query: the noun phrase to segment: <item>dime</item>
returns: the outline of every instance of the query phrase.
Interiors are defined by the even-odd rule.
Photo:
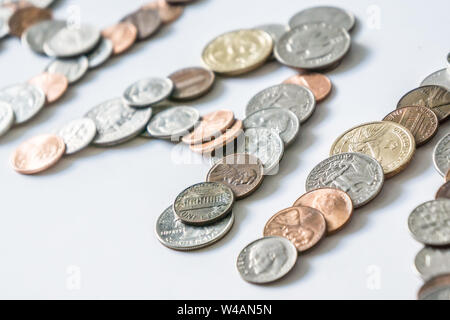
[[[307,73],[303,74],[298,74],[287,79],[282,83],[289,84],[294,84],[302,86],[308,88],[314,95],[316,101],[318,102],[324,100],[328,96],[332,89],[332,84],[329,78],[324,75],[320,73]]]
[[[8,132],[14,123],[14,111],[12,105],[4,101],[0,101],[0,136],[2,136],[7,132]]]
[[[284,209],[274,215],[266,224],[264,230],[264,236],[281,236],[286,238],[292,242],[299,252],[303,252],[311,248],[319,242],[324,237],[326,230],[326,222],[324,216],[317,210],[313,208],[297,206]]]
[[[88,118],[81,118],[72,121],[67,124],[59,130],[58,129],[57,135],[63,139],[66,146],[65,153],[67,155],[73,154],[85,148],[92,142],[96,135],[97,130],[95,123],[92,119]]]
[[[137,38],[137,34],[138,32],[136,27],[132,23],[128,22],[122,22],[115,25],[111,26],[107,28],[102,31],[102,36],[112,41],[113,47],[113,54],[118,55],[124,52],[130,48],[135,42]]]
[[[82,78],[86,73],[88,69],[89,64],[88,60],[85,56],[81,56],[77,58],[67,59],[58,59],[54,60],[46,67],[45,71],[49,73],[59,74],[64,75],[67,79],[69,84],[73,84]]]
[[[190,145],[190,149],[195,152],[199,153],[208,154],[212,153],[216,150],[236,140],[242,133],[243,125],[241,120],[236,120],[233,125],[233,126],[226,130],[226,132],[221,135],[210,141],[199,144]]]
[[[218,73],[222,73],[230,75],[238,75],[253,70],[263,64],[271,54],[273,49],[273,40],[269,34],[261,30],[238,30],[223,34],[212,40],[205,48],[202,54],[202,58],[205,64],[213,71]]]
[[[64,153],[65,149],[65,145],[63,139],[56,135],[44,134],[32,138],[22,143],[14,152],[11,158],[11,164],[14,170],[22,174],[33,174],[41,172],[49,168],[58,162]]]
[[[311,171],[306,180],[306,190],[309,191],[320,188],[328,187],[337,188],[347,193],[352,200],[354,208],[360,207],[366,204],[375,198],[380,192],[384,183],[384,178],[383,169],[378,161],[371,157],[360,153],[342,153],[330,157],[320,163]]]
[[[41,21],[51,19],[52,17],[51,11],[44,9],[31,6],[25,6],[27,7],[18,8],[11,16],[8,23],[9,25],[10,34],[20,38],[25,30],[29,27]]]
[[[37,114],[41,110],[45,103],[45,94],[42,89],[34,85],[26,83],[18,84],[7,87],[0,90],[0,101],[10,104],[14,111],[15,117],[15,124],[21,124],[29,120]]]
[[[373,122],[360,125],[348,130],[335,141],[331,148],[330,155],[333,155],[345,152],[357,152],[369,155],[379,161],[387,178],[394,176],[403,170],[410,162],[415,151],[415,143],[413,135],[403,126],[393,122],[387,121]]]
[[[55,73],[44,72],[30,79],[29,83],[36,86],[40,88],[44,91],[46,98],[47,103],[52,103],[59,99],[66,91],[68,87],[68,80],[63,74]]]
[[[450,199],[450,181],[448,182],[447,182],[442,186],[440,188],[437,193],[435,197],[436,199],[441,198],[445,198]]]
[[[352,29],[355,23],[355,18],[353,14],[348,11],[344,10],[340,8],[328,6],[319,6],[306,9],[299,12],[292,17],[289,22],[290,27],[293,28],[304,24],[316,22],[324,22],[337,28],[343,28],[348,31]]]
[[[150,2],[142,6],[143,9],[150,9],[157,10],[161,19],[162,24],[163,23],[170,23],[176,20],[180,17],[184,10],[184,7],[182,6],[173,5],[169,4],[166,0],[155,0],[157,1]]]
[[[431,279],[421,287],[418,293],[419,300],[450,300],[450,274],[444,274],[435,277]]]
[[[147,126],[147,130],[151,137],[166,139],[172,139],[172,141],[179,141],[178,139],[190,131],[197,123],[200,117],[198,110],[192,107],[184,106],[180,106],[176,107],[173,107],[158,113],[151,119]]]
[[[174,214],[172,205],[161,214],[156,223],[156,234],[159,241],[164,245],[169,248],[176,250],[188,251],[203,248],[213,244],[223,238],[232,228],[234,221],[234,214],[231,212],[222,219],[214,223],[203,226],[197,226],[185,224]]]
[[[15,11],[11,8],[7,7],[2,6],[4,7],[0,7],[0,39],[8,35],[10,30],[9,29],[8,21],[14,12]]]
[[[413,135],[417,146],[419,146],[429,141],[437,132],[439,124],[436,114],[428,108],[420,106],[406,106],[393,111],[383,118],[383,121],[391,121],[400,124],[409,130]]]
[[[240,253],[237,259],[237,268],[242,278],[246,281],[251,283],[260,284],[269,283],[277,280],[285,276],[294,267],[298,257],[298,253],[294,245],[288,240],[282,237],[265,237],[252,242],[246,246]]]
[[[418,241],[427,245],[438,246],[445,246],[450,244],[450,199],[437,199],[439,200],[434,200],[423,203],[413,210],[408,219],[408,226],[414,238]]]
[[[151,118],[152,112],[152,108],[142,109],[143,110],[132,108],[125,104],[121,98],[116,98],[104,102],[91,109],[85,116],[95,121],[97,131],[97,135],[93,142],[94,145],[99,146],[110,146],[119,144],[128,141],[141,133]]]
[[[98,45],[93,51],[86,55],[86,56],[88,60],[88,65],[89,69],[92,69],[98,67],[104,63],[109,59],[113,52],[113,45],[112,41],[103,37],[102,38]]]
[[[433,159],[435,167],[439,173],[443,176],[444,176],[446,172],[450,169],[450,133],[446,135],[439,141],[434,149],[433,155]]]
[[[149,37],[155,33],[159,28],[161,24],[161,19],[160,15],[157,10],[147,9],[143,9],[141,8],[133,13],[129,14],[120,21],[123,22],[127,22],[131,23],[136,27],[138,32],[137,37],[139,40],[143,40]]]
[[[448,90],[450,90],[450,74],[449,70],[446,68],[437,71],[433,73],[428,76],[422,81],[421,86],[434,85],[444,87]]]
[[[68,25],[65,21],[57,20],[44,20],[33,25],[26,29],[21,38],[23,44],[25,45],[35,52],[40,54],[44,54],[44,44],[53,36],[62,29]]]
[[[308,192],[297,199],[293,205],[295,207],[310,207],[316,209],[323,214],[326,221],[327,229],[327,233],[330,234],[340,230],[343,226],[349,222],[353,212],[353,207],[352,200],[348,194],[338,189],[330,188],[320,188]]]
[[[233,192],[229,187],[221,183],[213,182],[202,182],[189,187],[180,193],[176,198],[173,205],[173,209],[175,213],[180,219],[184,223],[195,225],[207,225],[222,219],[231,211],[235,200]]]
[[[428,279],[437,275],[450,273],[450,250],[447,248],[441,249],[439,248],[425,247],[416,255],[415,262],[415,266],[418,272],[423,278]]]
[[[124,101],[129,105],[135,107],[147,107],[154,104],[158,103],[164,100],[169,97],[174,87],[173,83],[170,79],[166,78],[158,78],[154,77],[140,80],[136,82],[131,85],[124,91],[123,96]]]
[[[324,69],[334,64],[339,61],[346,55],[350,48],[351,40],[349,35],[344,29],[336,28],[321,21],[316,23],[310,23],[301,25],[292,29],[283,35],[276,45],[274,53],[277,60],[281,63],[291,67],[305,69]]]
[[[214,83],[215,77],[214,73],[211,71],[201,67],[189,67],[177,71],[168,76],[169,80],[170,78],[174,84],[174,91],[172,92],[171,99],[182,100],[188,100],[197,98],[204,95],[206,93],[211,89]]]
[[[245,111],[246,117],[259,110],[276,107],[288,109],[298,116],[300,123],[305,122],[313,113],[316,105],[314,95],[309,89],[293,84],[279,84],[263,90],[256,94],[249,102],[246,107]]]
[[[206,181],[211,182],[219,182],[229,186],[232,190],[237,200],[245,198],[254,192],[262,183],[264,176],[263,166],[260,160],[253,156],[248,154],[232,154],[219,160],[215,164],[210,170],[207,175]]]

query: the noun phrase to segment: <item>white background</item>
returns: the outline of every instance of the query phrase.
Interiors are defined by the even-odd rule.
[[[236,222],[231,232],[219,243],[203,250],[185,253],[170,250],[160,244],[154,234],[154,222],[181,190],[192,184],[203,181],[209,168],[207,164],[176,164],[172,158],[174,145],[166,141],[138,139],[121,146],[109,149],[90,148],[77,155],[64,158],[57,166],[38,176],[21,176],[9,167],[9,156],[19,143],[37,134],[49,132],[70,120],[81,116],[97,103],[120,95],[128,84],[146,76],[164,76],[180,68],[200,64],[202,47],[214,37],[226,31],[266,23],[286,23],[292,15],[304,8],[328,1],[258,0],[203,0],[188,7],[178,21],[166,27],[153,39],[136,45],[131,51],[110,61],[100,69],[89,73],[81,82],[71,87],[63,99],[47,108],[32,121],[12,131],[0,140],[0,298],[71,298],[267,299],[414,299],[421,282],[413,268],[413,260],[421,245],[413,240],[407,229],[407,218],[412,209],[424,201],[431,200],[444,179],[432,167],[432,150],[438,139],[450,130],[448,123],[440,128],[438,135],[428,144],[418,150],[410,166],[401,174],[387,181],[381,194],[371,203],[356,211],[353,220],[345,229],[321,242],[317,247],[300,257],[294,270],[282,280],[268,286],[255,286],[242,281],[235,267],[236,256],[243,247],[261,235],[265,222],[276,212],[291,205],[304,191],[305,178],[311,169],[327,156],[333,140],[345,130],[363,122],[380,120],[395,107],[401,95],[419,85],[425,76],[446,66],[446,56],[449,51],[450,3],[446,1],[364,1],[360,0],[331,2],[352,11],[357,18],[357,25],[351,34],[353,41],[351,51],[339,67],[328,74],[335,87],[326,101],[319,104],[314,115],[302,128],[301,136],[286,152],[279,175],[266,178],[261,188],[254,195],[235,204]],[[203,113],[229,107],[242,119],[247,101],[258,91],[294,75],[296,71],[272,62],[252,73],[236,78],[219,78],[213,91],[207,96],[192,103]],[[13,38],[0,42],[0,87],[24,81],[43,70],[50,60],[35,55]],[[137,0],[120,1],[116,0],[78,1],[60,0],[54,11],[57,18],[67,18],[69,5],[79,5],[82,21],[102,28],[112,24],[145,2]],[[379,10],[379,21],[368,18]],[[379,288],[373,286],[379,276]]]

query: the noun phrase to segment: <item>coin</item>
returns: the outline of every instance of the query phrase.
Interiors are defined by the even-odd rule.
[[[131,23],[136,27],[138,32],[136,37],[140,40],[143,40],[149,37],[155,33],[159,28],[161,24],[161,19],[160,15],[157,10],[147,9],[142,9],[142,8],[128,15],[121,20],[121,22],[127,22]]]
[[[444,87],[448,90],[450,90],[450,74],[449,69],[445,68],[434,72],[428,76],[422,81],[421,86],[432,85],[437,85],[443,87]]]
[[[299,118],[300,123],[305,122],[313,114],[316,105],[314,95],[309,89],[293,84],[278,84],[265,89],[256,94],[248,103],[245,110],[245,115],[247,116],[259,110],[273,107],[289,109],[291,111]]]
[[[438,246],[445,246],[450,244],[450,199],[439,199],[426,202],[420,205],[413,210],[408,219],[408,226],[414,238],[418,241],[427,245]]]
[[[293,84],[305,87],[309,89],[314,95],[316,101],[318,102],[324,100],[330,93],[332,88],[332,84],[329,78],[324,75],[320,73],[307,73],[303,74],[300,74],[292,76],[282,82],[288,84]]]
[[[393,111],[383,118],[383,121],[391,121],[400,124],[409,130],[413,135],[417,146],[419,146],[429,141],[437,132],[439,124],[436,114],[428,108],[420,106],[408,106],[406,107],[399,108]]]
[[[151,137],[166,139],[172,139],[172,141],[179,141],[179,138],[183,136],[191,130],[197,123],[200,117],[198,110],[192,107],[186,106],[176,106],[178,107],[173,107],[158,113],[151,119],[147,126],[147,130]]]
[[[297,261],[298,253],[294,245],[288,240],[282,237],[265,237],[252,242],[246,246],[240,253],[237,259],[237,268],[242,278],[248,282],[258,284],[263,284],[275,281],[283,277],[293,269]]]
[[[30,79],[29,83],[36,86],[40,88],[44,91],[46,98],[47,103],[52,103],[58,100],[66,91],[68,87],[68,82],[67,78],[63,75],[58,73],[52,73],[44,72]]]
[[[14,12],[15,11],[11,8],[7,7],[2,6],[4,7],[0,7],[0,39],[8,35],[10,30],[9,29],[8,21]]]
[[[160,78],[154,77],[150,78],[142,79],[134,83],[127,87],[123,94],[123,98],[126,103],[131,106],[136,107],[147,107],[154,104],[158,103],[164,100],[169,97],[174,87],[173,83],[170,79],[166,78]]]
[[[310,207],[316,209],[323,214],[326,221],[327,229],[327,233],[330,234],[342,229],[343,226],[349,222],[353,212],[353,207],[352,200],[348,194],[338,189],[330,188],[320,188],[308,192],[297,199],[293,205],[295,207]]]
[[[440,187],[435,197],[436,199],[440,198],[443,198],[450,199],[450,182],[446,182],[445,184]]]
[[[282,35],[288,31],[289,31],[289,26],[281,24],[264,24],[256,27],[255,28],[266,32],[272,37],[274,45],[275,45]]]
[[[150,9],[157,10],[161,19],[162,24],[163,23],[170,23],[176,20],[180,17],[184,10],[183,6],[169,4],[166,0],[158,0],[147,3],[141,7],[144,9]]]
[[[324,22],[337,28],[343,28],[348,31],[352,29],[355,23],[355,18],[353,14],[348,11],[344,10],[340,8],[329,6],[319,6],[306,9],[299,12],[292,17],[289,22],[290,27],[293,28],[304,24],[316,22]]]
[[[40,54],[44,54],[44,45],[48,39],[49,39],[60,30],[68,25],[65,21],[57,20],[44,20],[33,25],[26,29],[23,33],[21,39],[23,44],[25,45],[35,52]]]
[[[141,133],[151,118],[152,112],[152,108],[142,109],[138,109],[132,108],[125,104],[121,98],[115,98],[104,102],[91,109],[85,116],[95,121],[97,131],[97,135],[93,142],[94,145],[99,146],[113,146],[128,141]]]
[[[219,36],[207,44],[202,54],[203,62],[214,72],[234,75],[238,75],[252,70],[263,64],[271,54],[273,49],[273,41],[270,35],[264,31],[255,29],[253,30],[239,30],[226,33]]]
[[[136,27],[132,23],[128,22],[122,22],[115,25],[111,26],[107,28],[102,31],[102,36],[112,41],[113,47],[113,54],[118,55],[124,52],[130,48],[135,42],[137,38],[137,34],[138,32]]]
[[[231,211],[235,200],[233,192],[229,187],[223,184],[215,182],[203,182],[191,186],[181,192],[176,198],[173,205],[173,209],[177,217],[179,217],[181,221],[187,224],[198,225],[207,225],[222,219]]]
[[[170,206],[161,214],[156,223],[156,234],[158,239],[162,244],[171,249],[185,251],[195,250],[209,246],[223,238],[231,229],[235,220],[232,212],[227,215],[222,219],[214,223],[208,225],[200,226],[189,225],[182,222],[173,212],[173,206]]]
[[[64,153],[65,149],[65,145],[63,139],[56,135],[44,134],[32,138],[22,143],[14,152],[11,158],[11,164],[14,170],[22,174],[33,174],[41,172],[49,168],[58,162]]]
[[[190,145],[190,149],[195,152],[199,153],[208,154],[212,153],[216,150],[225,146],[234,141],[242,134],[243,130],[243,125],[241,120],[236,120],[233,125],[222,134],[211,141],[205,142],[201,144],[196,144]]]
[[[231,188],[237,200],[245,198],[254,192],[262,183],[264,176],[263,166],[260,160],[253,156],[248,154],[231,154],[217,161],[207,174],[206,182],[217,182],[222,183]]]
[[[189,67],[177,71],[168,76],[169,80],[170,78],[174,84],[174,91],[172,92],[171,99],[182,100],[188,100],[197,98],[204,95],[206,93],[211,89],[214,83],[215,77],[214,73],[211,71],[201,67]]]
[[[51,19],[52,17],[51,11],[44,9],[31,6],[16,9],[11,16],[8,23],[10,31],[9,29],[10,34],[20,38],[25,30],[29,27],[41,21]]]
[[[65,150],[65,154],[68,155],[73,154],[80,151],[88,146],[92,142],[96,135],[97,130],[95,123],[92,119],[88,118],[82,118],[73,120],[65,125],[65,126],[58,130],[57,135],[63,139],[66,146]]]
[[[324,237],[326,230],[326,222],[324,216],[316,209],[308,207],[299,206],[297,207],[292,207],[281,210],[268,220],[264,228],[264,236],[281,236],[286,238],[292,242],[299,252],[303,252],[311,248],[319,242]]]
[[[41,110],[45,103],[45,94],[42,89],[34,85],[26,83],[21,83],[23,84],[18,84],[7,87],[0,90],[0,101],[5,102],[11,105],[14,111],[15,119],[15,124],[21,124],[29,120],[37,114]]]
[[[7,133],[14,123],[14,112],[13,108],[10,103],[8,103],[4,101],[0,101],[0,136],[2,136]]]
[[[446,182],[450,181],[450,167],[449,170],[448,169],[445,177]]]
[[[86,73],[88,69],[89,64],[88,59],[84,56],[80,56],[80,57],[68,59],[58,59],[54,60],[46,67],[45,71],[49,73],[55,74],[59,74],[64,75],[67,79],[69,84],[73,84],[82,78]]]
[[[418,272],[424,279],[428,279],[437,275],[450,273],[450,250],[447,248],[441,248],[425,247],[415,256],[415,267]]]
[[[418,300],[450,300],[450,274],[444,274],[435,277],[431,279],[423,285],[420,289],[418,293]]]
[[[352,200],[354,208],[360,207],[366,204],[375,198],[380,192],[384,183],[384,178],[383,169],[378,161],[373,158],[361,153],[342,153],[330,157],[321,162],[311,171],[306,180],[306,190],[309,191],[320,188],[328,187],[340,189],[348,194]]]
[[[443,177],[450,168],[450,133],[449,133],[442,138],[441,138],[435,147],[433,153],[433,161],[436,169]]]
[[[350,49],[351,41],[349,34],[344,29],[336,28],[323,22],[315,22],[301,25],[292,29],[283,35],[276,45],[274,51],[276,59],[283,64],[291,67],[305,69],[324,69],[334,64],[342,59]]]
[[[93,51],[86,55],[86,56],[88,60],[88,65],[89,69],[97,68],[98,67],[104,63],[109,59],[113,52],[113,45],[112,41],[103,37],[102,38],[97,46]]]

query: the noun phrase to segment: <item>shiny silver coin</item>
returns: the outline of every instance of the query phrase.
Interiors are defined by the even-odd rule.
[[[132,108],[125,104],[121,98],[115,98],[102,103],[89,111],[85,116],[94,120],[97,130],[97,134],[93,142],[94,145],[99,146],[113,146],[128,141],[141,133],[151,118],[152,113],[152,109],[150,108],[140,110]]]
[[[56,73],[64,75],[67,79],[69,84],[75,83],[83,77],[86,73],[89,65],[88,60],[85,56],[79,56],[81,57],[70,59],[58,59],[54,60],[47,66],[45,71],[52,73]]]
[[[66,146],[65,150],[65,154],[68,155],[73,154],[85,148],[92,142],[95,137],[97,132],[95,123],[92,119],[88,118],[82,118],[71,121],[59,130],[55,133],[63,139]]]
[[[300,123],[305,122],[314,112],[316,105],[316,101],[312,92],[307,88],[293,84],[278,84],[263,90],[256,94],[248,103],[245,110],[245,115],[248,116],[253,113],[262,109],[273,108],[281,108],[291,110],[299,119]]]
[[[422,81],[421,86],[432,85],[436,85],[444,87],[448,90],[450,90],[450,72],[447,68],[436,71],[428,76]]]
[[[14,111],[15,120],[15,124],[20,124],[25,122],[29,120],[35,116],[42,108],[45,104],[46,99],[45,94],[42,89],[36,86],[26,83],[21,83],[23,84],[18,84],[7,87],[0,90],[0,101],[10,104]]]
[[[232,228],[234,221],[234,214],[231,212],[222,219],[214,223],[203,226],[197,226],[185,224],[174,214],[172,205],[161,214],[156,223],[156,234],[159,241],[168,248],[185,251],[195,250],[209,246],[223,238]]]
[[[0,39],[8,35],[9,33],[9,23],[8,23],[10,18],[14,12],[15,11],[11,8],[7,7],[0,7]]]
[[[293,28],[303,24],[312,23],[323,22],[328,24],[337,28],[343,28],[347,31],[350,31],[353,27],[355,23],[355,18],[353,14],[348,11],[344,10],[340,8],[328,6],[318,6],[316,7],[308,8],[301,11],[296,14],[290,19],[289,24],[290,27]]]
[[[197,225],[205,225],[213,223],[224,218],[232,209],[235,199],[233,191],[226,185],[216,182],[202,182],[189,187],[180,193],[176,198],[173,205],[173,209],[177,217],[186,224]]]
[[[433,159],[436,170],[438,171],[441,176],[445,176],[447,172],[450,168],[450,133],[449,133],[442,138],[441,138],[437,144],[434,149],[433,155]]]
[[[98,67],[107,61],[111,56],[113,52],[113,44],[111,40],[102,37],[98,45],[93,51],[86,55],[86,56],[88,60],[88,65],[89,69],[97,68]]]
[[[330,157],[321,162],[311,171],[306,180],[306,191],[309,191],[320,188],[328,187],[340,189],[348,194],[352,200],[354,208],[360,207],[366,204],[375,198],[380,192],[384,183],[384,176],[383,169],[379,162],[369,156],[359,153],[342,153]]]
[[[196,108],[185,106],[180,106],[178,107],[173,107],[157,113],[147,125],[147,130],[150,136],[152,137],[164,139],[172,139],[172,141],[179,141],[180,138],[190,132],[200,119],[200,114]]]
[[[327,68],[341,60],[349,51],[351,43],[351,38],[345,29],[332,26],[322,22],[310,23],[301,25],[292,29],[283,35],[276,45],[274,51],[276,59],[281,63],[291,67],[312,70],[323,69]]]
[[[136,107],[145,107],[153,105],[162,101],[169,97],[172,92],[174,87],[173,83],[170,79],[166,78],[159,78],[156,77],[139,80],[131,85],[124,91],[123,98],[125,102],[131,106]]]
[[[8,103],[4,101],[0,101],[0,136],[2,136],[7,133],[14,123],[14,111],[10,103]]]
[[[271,237],[262,238],[255,241],[246,246],[240,253],[237,260],[237,268],[242,278],[250,283],[261,284],[273,282],[283,277],[295,266],[298,255],[298,251],[291,241],[282,237]]]
[[[445,301],[449,301],[450,299],[450,285],[445,285],[443,286],[438,288],[419,297],[419,300],[430,300]]]
[[[28,47],[35,52],[40,54],[44,54],[44,45],[48,39],[49,39],[60,30],[67,26],[66,21],[56,20],[44,20],[26,29],[22,36],[21,40],[24,45]]]
[[[441,248],[425,247],[416,255],[415,262],[415,267],[418,272],[424,279],[428,279],[439,275],[444,274],[450,273],[450,248]]]

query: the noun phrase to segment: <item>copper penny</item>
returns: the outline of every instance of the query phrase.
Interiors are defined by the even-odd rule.
[[[353,204],[349,195],[345,192],[338,189],[330,188],[320,188],[308,192],[295,201],[293,207],[302,206],[310,207],[316,209],[322,213],[326,221],[328,235],[341,229],[345,224],[349,222],[353,212]]]
[[[248,154],[232,154],[219,160],[210,170],[207,175],[206,182],[219,182],[224,184],[231,188],[237,200],[238,199],[242,199],[253,193],[262,183],[264,176],[264,170],[261,161],[257,158]]]
[[[162,23],[170,23],[176,20],[180,17],[184,10],[183,6],[172,5],[168,4],[166,0],[155,0],[157,1],[150,2],[142,6],[143,9],[150,9],[157,10],[159,13],[161,20]]]
[[[450,274],[444,274],[435,277],[426,282],[419,290],[418,295],[418,299],[422,299],[426,297],[429,294],[441,288],[448,287],[450,286]]]
[[[29,80],[29,83],[37,86],[43,90],[46,96],[47,103],[52,103],[59,99],[66,91],[68,87],[68,80],[63,74],[43,72]]]
[[[297,206],[284,209],[274,215],[266,224],[263,232],[264,236],[281,236],[290,240],[295,246],[300,253],[311,248],[319,242],[324,237],[326,230],[326,222],[324,216],[316,209],[308,207],[301,207]]]
[[[213,85],[215,78],[214,72],[201,67],[188,67],[190,68],[185,68],[172,73],[169,77],[174,84],[174,91],[172,92],[171,99],[182,100],[188,100],[192,99],[197,98],[205,94],[210,90]]]
[[[102,35],[106,38],[112,41],[113,45],[113,52],[115,56],[122,53],[129,49],[135,42],[137,38],[137,29],[132,23],[128,22],[122,22],[115,25],[111,26],[107,28],[102,31]]]
[[[159,12],[157,10],[147,9],[142,9],[142,8],[128,15],[121,20],[121,22],[127,22],[131,23],[136,27],[138,32],[137,36],[138,40],[143,40],[149,37],[155,33],[159,28],[162,22]]]
[[[65,152],[65,144],[62,138],[56,135],[44,134],[32,138],[22,143],[14,152],[11,158],[11,162],[13,169],[22,174],[34,174],[45,170],[56,164]]]
[[[440,198],[445,198],[450,199],[450,181],[448,181],[443,185],[441,186],[437,193],[435,198],[437,199]]]
[[[52,18],[52,14],[50,10],[46,9],[43,9],[31,6],[20,7],[16,10],[10,18],[8,23],[10,30],[10,34],[20,38],[25,30],[29,27],[39,22],[44,20],[48,20]]]
[[[300,85],[307,88],[311,90],[315,97],[316,101],[322,101],[328,96],[332,89],[332,84],[329,78],[324,75],[320,73],[307,73],[295,75],[285,80],[283,83]]]
[[[209,141],[214,138],[219,136],[229,128],[231,127],[235,120],[234,117],[234,113],[230,110],[219,110],[210,113],[203,116],[197,127],[190,133],[182,138],[182,142],[189,144],[200,144]]]
[[[429,141],[437,132],[439,126],[439,122],[437,116],[431,109],[421,106],[408,106],[400,108],[393,111],[384,117],[383,121],[391,121],[402,125],[408,129],[413,134],[417,147]]]

